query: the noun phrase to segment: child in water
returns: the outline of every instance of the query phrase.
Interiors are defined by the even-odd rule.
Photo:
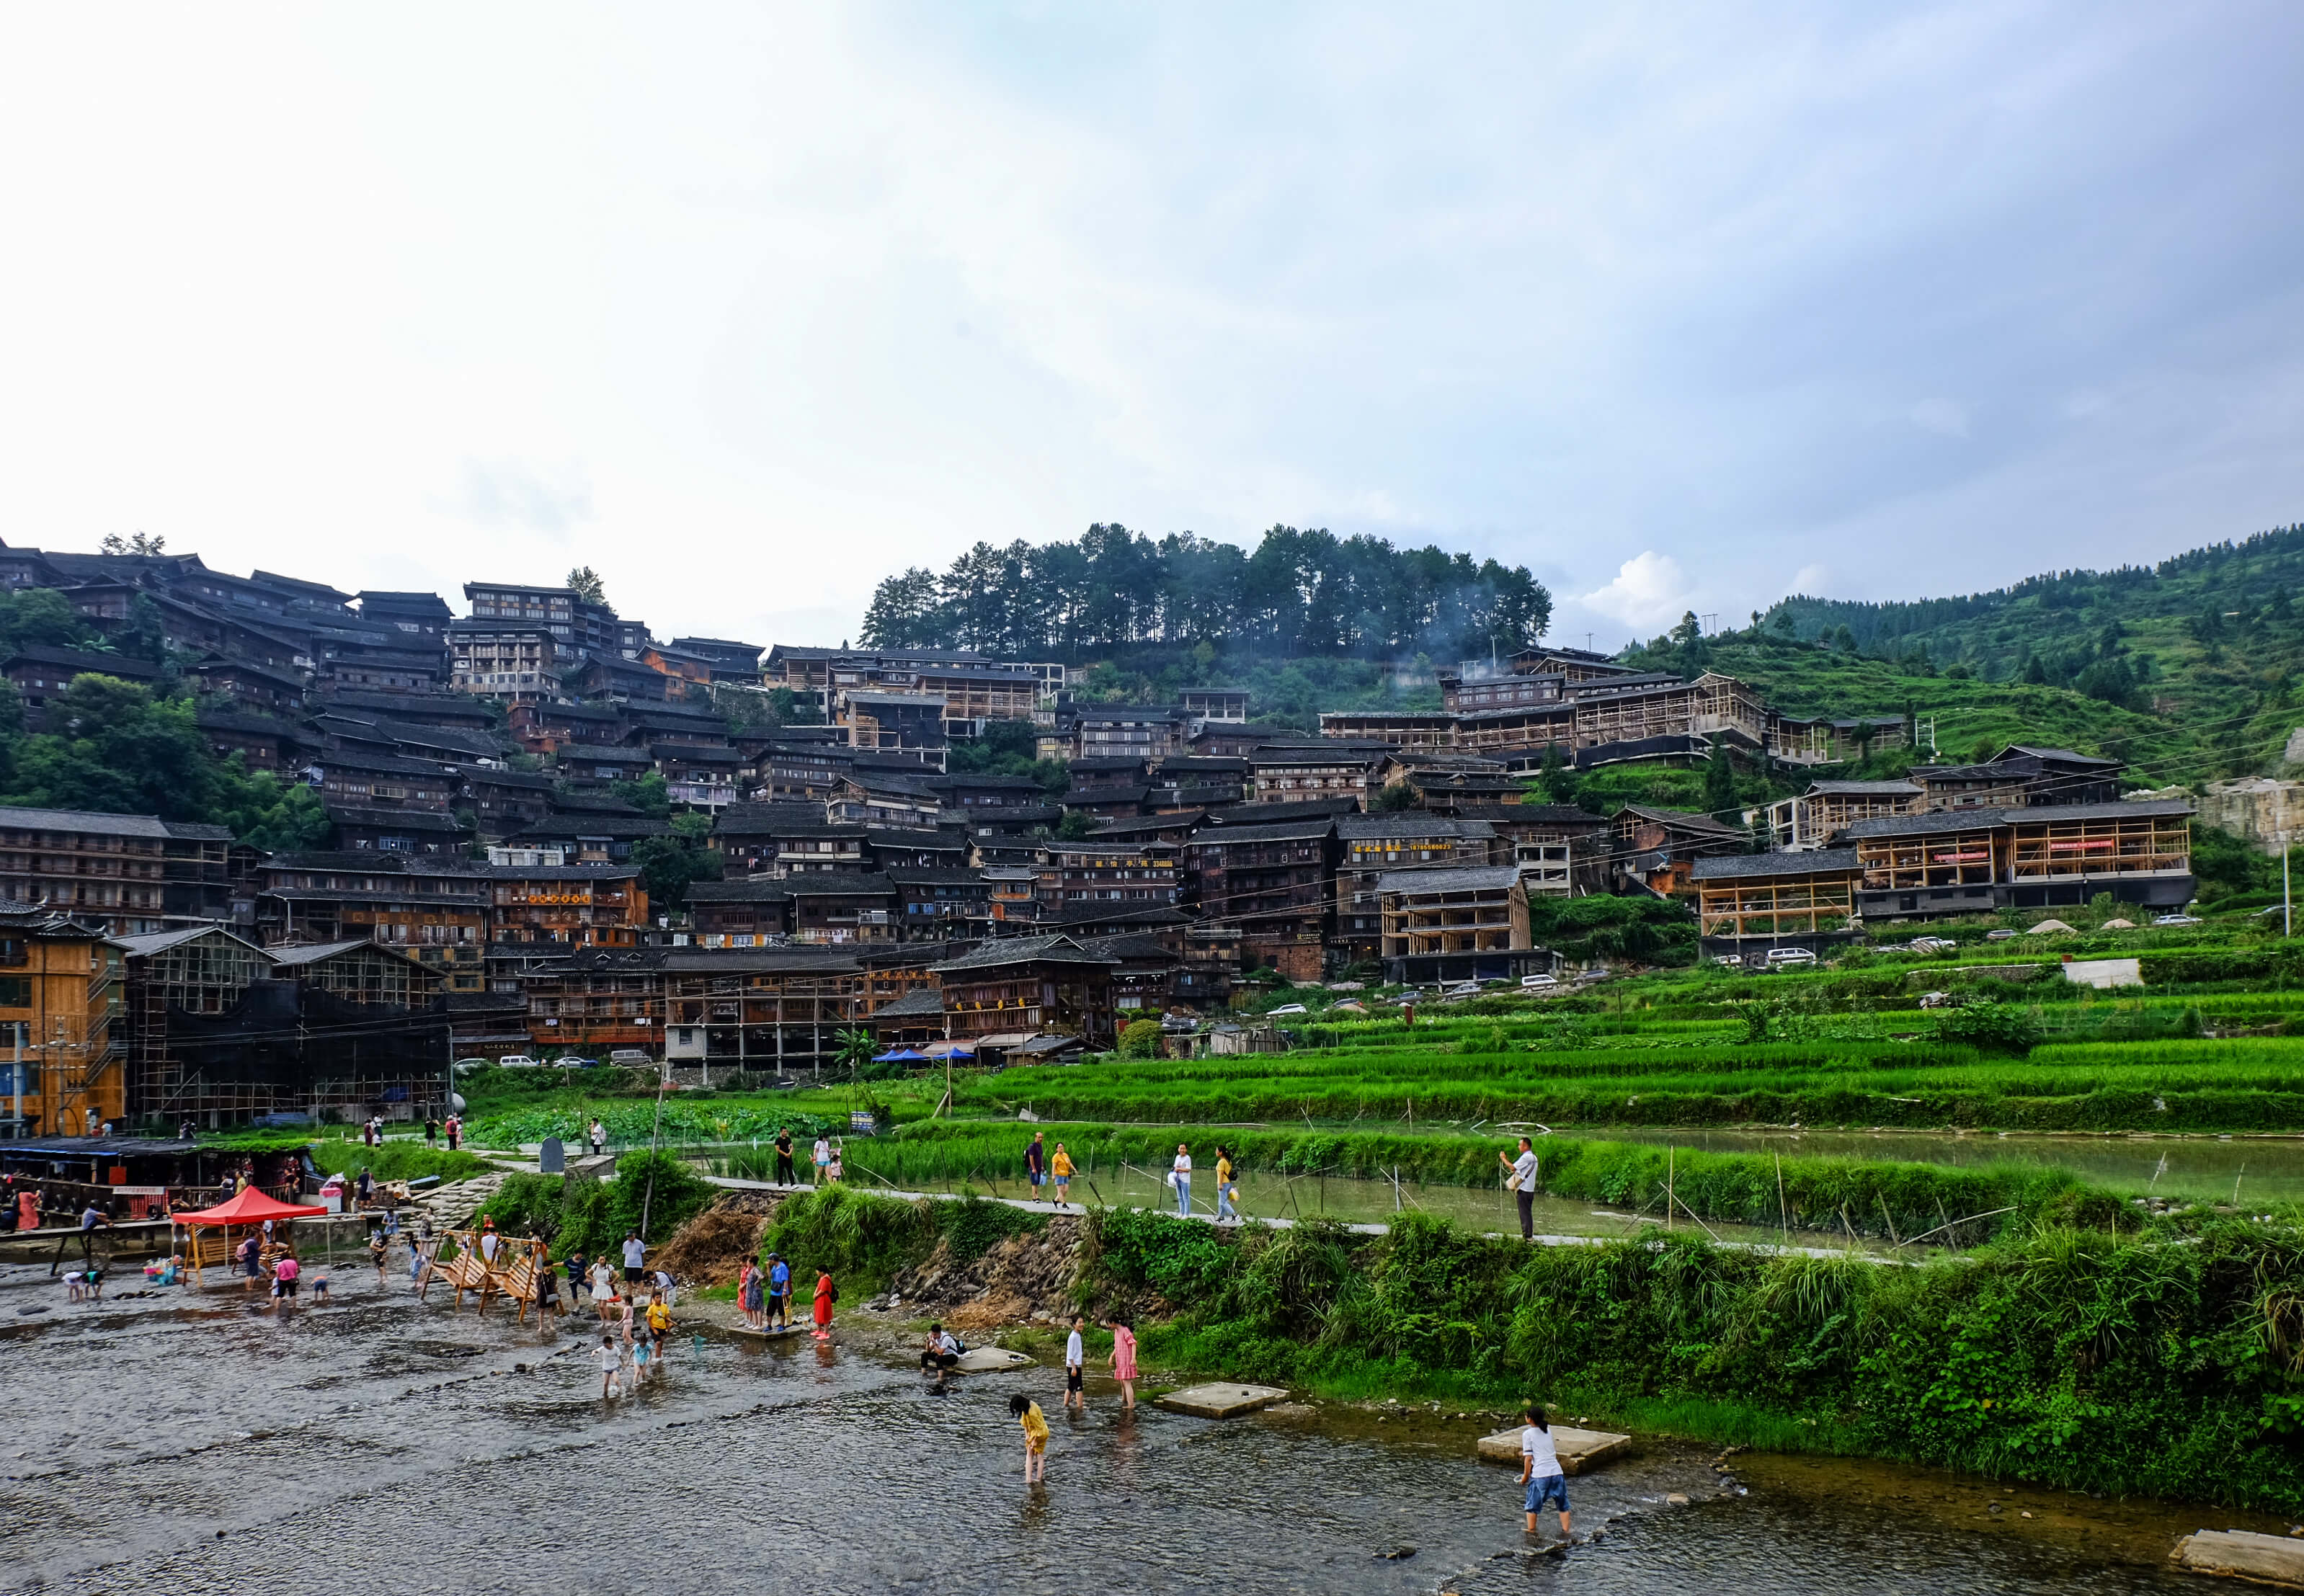
[[[1042,1411],[1029,1397],[1020,1393],[1012,1397],[1010,1406],[1012,1415],[1017,1417],[1024,1434],[1026,1448],[1026,1482],[1029,1484],[1045,1482],[1046,1455],[1051,1431]]]
[[[612,1335],[603,1334],[595,1359],[602,1373],[603,1386],[601,1394],[603,1398],[613,1397],[618,1393],[617,1377],[621,1363],[621,1356]]]

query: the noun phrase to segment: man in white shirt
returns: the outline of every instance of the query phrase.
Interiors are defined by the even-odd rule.
[[[1531,1405],[1525,1409],[1526,1426],[1521,1436],[1522,1470],[1520,1479],[1525,1487],[1525,1530],[1529,1535],[1538,1534],[1538,1512],[1547,1500],[1556,1506],[1563,1541],[1571,1538],[1571,1516],[1564,1478],[1543,1407]]]
[[[1515,1194],[1523,1240],[1533,1240],[1533,1203],[1540,1165],[1529,1137],[1521,1136],[1517,1160],[1501,1153],[1498,1158],[1507,1171],[1505,1186]]]
[[[629,1232],[623,1245],[625,1282],[636,1286],[643,1281],[646,1246],[636,1232]]]
[[[1190,1217],[1191,1161],[1190,1157],[1188,1144],[1180,1144],[1172,1169],[1170,1182],[1176,1196],[1177,1211],[1180,1217]]]

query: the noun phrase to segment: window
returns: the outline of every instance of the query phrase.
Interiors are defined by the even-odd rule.
[[[21,1009],[31,1007],[31,983],[29,977],[0,977],[0,1008],[12,1009]],[[0,1042],[5,1042],[8,1028],[0,1026]]]

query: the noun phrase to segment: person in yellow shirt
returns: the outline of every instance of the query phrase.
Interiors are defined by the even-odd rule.
[[[1040,1407],[1028,1397],[1020,1393],[1012,1397],[1010,1406],[1012,1414],[1019,1419],[1026,1440],[1026,1482],[1029,1484],[1045,1482],[1046,1455],[1050,1435],[1049,1426]]]
[[[1233,1165],[1227,1150],[1220,1144],[1216,1149],[1217,1157],[1216,1169],[1217,1200],[1216,1220],[1220,1223],[1228,1220],[1237,1221],[1240,1217],[1234,1205],[1236,1195],[1233,1175]]]
[[[660,1296],[651,1299],[646,1313],[646,1324],[656,1358],[660,1362],[672,1328],[672,1317],[669,1306]]]
[[[1055,1202],[1061,1207],[1069,1202],[1069,1186],[1076,1168],[1065,1150],[1063,1143],[1059,1142],[1055,1146],[1050,1167],[1054,1180]]]

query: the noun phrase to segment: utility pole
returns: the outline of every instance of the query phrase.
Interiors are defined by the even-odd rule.
[[[2292,937],[2292,899],[2291,889],[2291,873],[2290,856],[2291,849],[2291,835],[2285,824],[2285,788],[2279,789],[2280,817],[2279,835],[2282,847],[2283,865],[2283,937]]]

